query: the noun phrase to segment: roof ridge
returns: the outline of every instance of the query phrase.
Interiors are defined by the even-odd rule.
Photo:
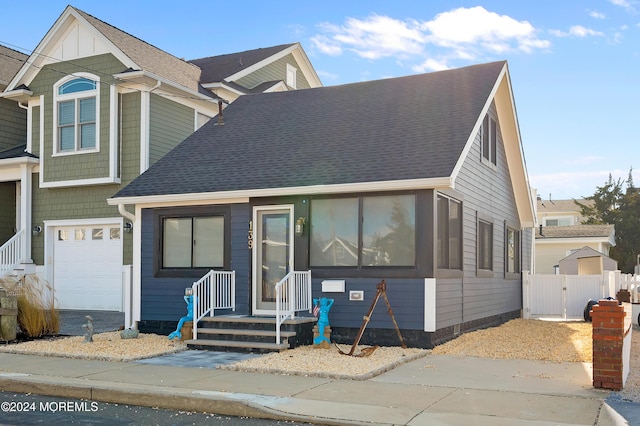
[[[260,50],[269,49],[275,49],[281,47],[283,48],[279,50],[284,50],[284,48],[292,46],[298,43],[287,43],[289,44],[284,44],[272,46],[263,47],[252,49],[245,50],[240,52],[233,52],[216,55],[213,55],[205,57],[195,58],[187,60],[187,62],[191,63],[194,61],[199,61],[214,58],[219,58],[227,56],[233,56],[243,54],[250,52],[255,52]]]
[[[89,17],[120,32],[125,35],[134,39],[164,54],[166,54],[192,67],[199,68],[195,65],[164,50],[142,39],[109,23],[101,19],[96,17],[85,11],[70,5],[68,6],[85,17]],[[105,37],[109,38],[106,34],[102,33]]]

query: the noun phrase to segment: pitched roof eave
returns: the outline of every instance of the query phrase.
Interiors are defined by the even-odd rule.
[[[357,192],[366,192],[411,189],[451,189],[451,181],[449,177],[440,178],[414,179],[402,181],[370,182],[325,185],[305,186],[282,188],[250,189],[246,190],[209,192],[205,193],[172,194],[123,197],[114,196],[106,200],[109,205],[129,205],[190,202],[223,200],[230,199],[247,199],[251,198],[294,195],[307,195],[330,194]]]
[[[177,83],[144,70],[137,70],[135,71],[129,71],[112,75],[113,77],[122,81],[127,81],[134,82],[149,86],[149,82],[145,80],[151,80],[162,85],[168,86],[178,92],[183,92],[196,99],[199,100],[211,102],[221,100],[213,93],[209,96],[199,92],[194,91],[187,87],[182,86]]]
[[[271,56],[260,61],[231,75],[226,78],[227,81],[233,81],[238,80],[275,61],[289,54],[294,54],[294,56],[300,65],[304,65],[301,70],[311,87],[321,87],[322,85],[320,79],[307,56],[304,52],[299,42],[297,42]]]
[[[459,174],[475,140],[477,134],[482,124],[484,116],[488,111],[493,100],[495,101],[503,142],[507,156],[507,165],[513,186],[513,190],[520,222],[523,228],[530,228],[534,226],[536,220],[534,199],[530,187],[515,105],[507,64],[505,60],[502,71],[498,77],[482,111],[477,120],[470,134],[463,151],[452,173],[452,178],[454,182]]]

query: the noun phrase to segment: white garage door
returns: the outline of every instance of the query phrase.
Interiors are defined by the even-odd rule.
[[[123,248],[120,225],[91,225],[56,227],[54,231],[54,252],[53,256],[54,270],[54,286],[57,303],[60,309],[103,310],[122,310],[122,252]]]

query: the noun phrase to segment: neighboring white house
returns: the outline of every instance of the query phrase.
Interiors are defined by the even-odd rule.
[[[581,208],[575,201],[588,205],[593,201],[583,199],[573,200],[543,200],[538,197],[537,206],[537,224],[535,242],[535,274],[552,274],[558,272],[560,260],[564,259],[579,250],[588,247],[604,255],[608,256],[611,247],[615,246],[615,232],[614,225],[584,225],[580,223],[585,219],[581,216]]]

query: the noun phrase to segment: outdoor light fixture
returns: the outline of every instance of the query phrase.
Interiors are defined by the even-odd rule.
[[[294,231],[296,236],[302,236],[302,235],[304,231],[305,218],[303,217],[299,217],[296,221]]]
[[[133,226],[132,222],[125,222],[123,226],[124,231],[128,233],[132,232]]]
[[[185,289],[185,296],[189,296],[193,295],[193,289],[192,287],[188,287],[186,288]]]
[[[42,227],[39,225],[35,225],[32,230],[33,236],[38,236],[42,231]]]

